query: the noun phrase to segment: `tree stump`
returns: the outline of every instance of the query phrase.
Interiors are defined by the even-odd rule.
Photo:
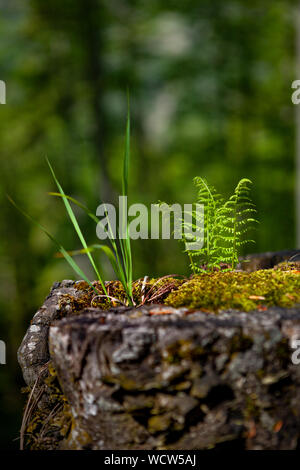
[[[120,307],[106,311],[88,308],[75,316],[63,299],[69,294],[80,299],[82,292],[72,280],[54,284],[50,295],[34,317],[20,348],[18,356],[30,394],[22,425],[21,445],[36,449],[211,449],[297,449],[300,436],[300,366],[292,363],[292,341],[300,337],[300,308],[270,308],[265,311],[242,312],[228,311],[215,314],[156,305],[137,308]]]

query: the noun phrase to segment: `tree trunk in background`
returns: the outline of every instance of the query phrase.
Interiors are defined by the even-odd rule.
[[[106,132],[105,131],[105,121],[103,109],[103,82],[104,80],[101,56],[103,48],[102,33],[105,22],[103,19],[104,14],[103,7],[100,12],[100,5],[98,0],[81,0],[80,10],[82,13],[82,39],[85,45],[86,53],[86,78],[89,82],[91,94],[91,106],[93,121],[93,128],[91,137],[94,143],[95,148],[95,152],[98,158],[101,176],[100,183],[100,196],[102,201],[113,201],[114,197],[114,191],[111,185],[108,170],[108,163],[104,145]]]
[[[296,190],[295,188],[296,194],[296,231],[296,247],[300,249],[300,104],[296,108]],[[296,79],[299,79],[300,75],[300,1],[299,6],[297,10],[296,21]]]

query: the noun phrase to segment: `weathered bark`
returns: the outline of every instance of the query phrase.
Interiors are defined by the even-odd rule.
[[[82,295],[71,280],[56,285],[43,306],[35,316],[18,353],[25,380],[31,388],[36,384],[35,397],[39,398],[38,405],[31,412],[30,422],[46,409],[48,418],[54,405],[58,411],[51,412],[55,419],[45,419],[39,448],[86,449],[203,449],[208,448],[297,449],[300,436],[300,366],[292,364],[292,338],[300,338],[300,308],[272,308],[263,312],[224,312],[217,315],[153,305],[137,309],[119,308],[106,312],[95,309],[84,310],[80,315],[71,316],[67,304],[61,301],[66,294]],[[45,365],[48,361],[58,378],[63,395],[59,398],[65,405],[53,404],[53,391]],[[38,383],[40,379],[43,387],[42,393]],[[62,418],[67,415],[67,424]]]
[[[71,313],[68,304],[62,302],[66,295],[74,296],[77,298],[83,295],[83,291],[75,289],[78,283],[71,280],[65,280],[60,283],[58,282],[54,284],[49,295],[46,299],[44,303],[34,316],[22,342],[18,351],[18,360],[23,372],[24,379],[28,386],[32,387],[46,364],[49,360],[48,337],[49,329],[51,322],[60,317],[65,316]]]
[[[293,260],[294,261],[300,261],[300,250],[284,250],[276,252],[268,252],[256,254],[251,254],[246,256],[241,259],[247,262],[240,262],[240,268],[246,271],[254,271],[260,269],[268,269],[272,268],[279,263],[285,261]]]

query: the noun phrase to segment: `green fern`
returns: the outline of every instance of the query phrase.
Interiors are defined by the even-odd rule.
[[[218,262],[216,238],[217,234],[215,228],[218,211],[222,205],[222,197],[217,192],[214,187],[208,184],[206,180],[200,177],[196,177],[193,181],[198,190],[197,203],[204,205],[204,220],[198,217],[194,211],[192,215],[192,223],[188,224],[183,219],[183,229],[190,228],[194,230],[201,225],[204,229],[204,239],[200,239],[195,236],[192,241],[195,242],[203,242],[203,248],[200,250],[192,250],[186,249],[185,252],[189,255],[191,269],[195,273],[203,271],[202,265],[211,270]],[[188,241],[184,236],[184,242]]]
[[[240,180],[233,194],[230,198],[218,211],[216,219],[216,225],[218,229],[217,240],[217,248],[218,254],[224,263],[229,263],[234,270],[238,262],[239,250],[244,245],[255,241],[246,238],[252,224],[258,221],[252,217],[256,211],[250,197],[250,185],[252,184],[251,180],[245,178]]]
[[[204,220],[197,220],[195,213],[193,213],[192,223],[188,224],[188,227],[195,229],[197,224],[202,223],[204,227],[204,240],[203,247],[199,250],[185,250],[189,257],[191,269],[195,273],[205,270],[212,270],[216,267],[220,267],[222,264],[229,265],[234,270],[238,262],[239,250],[243,245],[253,241],[245,238],[251,226],[256,220],[250,216],[255,212],[255,207],[249,196],[251,180],[247,179],[240,180],[233,194],[228,201],[224,203],[223,199],[217,191],[202,178],[196,176],[194,183],[198,189],[198,195],[197,202],[204,205]],[[183,228],[187,227],[186,223],[183,220]],[[195,236],[193,241],[199,241]]]

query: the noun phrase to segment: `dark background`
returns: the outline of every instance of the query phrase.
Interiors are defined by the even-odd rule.
[[[0,366],[0,447],[5,448],[17,447],[24,398],[19,392],[23,384],[16,358],[16,351],[34,312],[40,306],[54,281],[75,277],[65,261],[54,258],[55,248],[40,230],[26,221],[5,199],[6,191],[28,212],[46,226],[67,249],[78,248],[79,244],[61,201],[46,194],[55,188],[44,157],[49,157],[66,192],[81,200],[94,211],[102,199],[114,202],[120,190],[126,111],[126,87],[130,88],[132,124],[132,161],[130,175],[130,202],[153,203],[159,201],[189,203],[195,201],[194,176],[204,176],[223,193],[229,195],[240,178],[247,177],[253,180],[253,198],[257,206],[260,226],[255,235],[256,244],[247,251],[262,251],[295,248],[295,108],[291,101],[291,84],[296,78],[296,51],[295,1],[231,0],[187,0],[179,2],[167,0],[30,0],[0,0],[0,79],[7,83],[7,105],[0,105],[0,160],[1,164],[0,223],[1,238],[0,255],[0,338],[7,343],[7,366]],[[133,241],[135,279],[145,275],[156,276],[172,273],[188,274],[188,262],[177,241]],[[97,242],[95,227],[83,213],[78,212],[79,221],[89,243]],[[98,258],[109,279],[113,276],[105,259]],[[79,262],[92,277],[86,261],[80,258]]]

